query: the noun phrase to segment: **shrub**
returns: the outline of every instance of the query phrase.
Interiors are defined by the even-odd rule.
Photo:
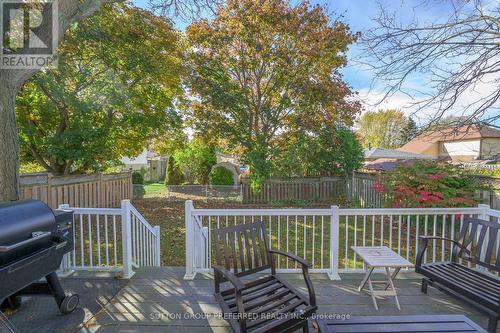
[[[392,207],[414,207],[418,208],[425,207],[451,207],[470,206],[476,204],[475,195],[476,188],[473,178],[464,173],[462,170],[447,164],[440,164],[432,161],[420,161],[408,166],[399,166],[393,171],[384,176],[381,180],[376,182],[374,188],[378,193],[387,193],[387,204]]]
[[[135,184],[144,184],[144,177],[142,173],[138,171],[134,171],[132,174],[132,183]]]
[[[186,172],[186,181],[193,184],[195,183],[206,184],[208,183],[209,174],[213,165],[216,164],[216,156],[214,150],[201,142],[196,140],[193,140],[183,149],[175,151],[174,156],[176,164],[182,171]]]
[[[133,184],[133,199],[142,199],[146,193],[146,191],[144,185],[139,184],[135,184],[134,186]]]
[[[212,185],[234,185],[233,176],[231,172],[225,168],[223,167],[216,167],[210,172],[209,177],[209,183]]]
[[[182,172],[175,161],[175,158],[172,156],[170,156],[167,165],[166,170],[165,185],[179,185],[183,183],[184,181],[184,176]]]

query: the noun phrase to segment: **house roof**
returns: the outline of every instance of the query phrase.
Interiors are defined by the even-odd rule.
[[[433,144],[439,142],[456,141],[485,138],[500,138],[500,130],[488,126],[470,125],[465,125],[458,128],[445,128],[434,131],[426,132],[418,136],[397,150],[409,152],[420,153],[430,148]]]
[[[390,171],[394,170],[397,166],[402,165],[411,165],[417,161],[417,159],[392,159],[383,158],[373,161],[364,163],[364,168],[368,170],[381,171]]]
[[[383,158],[392,159],[432,159],[432,156],[411,152],[376,147],[377,148],[370,148],[364,150],[364,155],[365,159],[371,159],[371,160]]]

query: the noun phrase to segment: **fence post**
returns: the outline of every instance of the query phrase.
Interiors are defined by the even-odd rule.
[[[331,280],[340,280],[338,265],[339,259],[339,217],[340,211],[338,206],[331,206],[330,223],[330,267],[328,275]]]
[[[154,229],[155,229],[156,243],[155,252],[156,250],[156,255],[155,259],[156,259],[155,265],[158,267],[162,266],[161,265],[161,245],[160,230],[160,226],[155,226]]]
[[[134,189],[133,185],[132,176],[133,172],[131,171],[129,171],[128,182],[129,196],[128,194],[129,199],[134,199]]]
[[[134,273],[132,269],[132,242],[131,225],[131,221],[130,200],[126,199],[121,201],[122,227],[122,246],[123,274],[123,278],[129,279]]]
[[[98,172],[97,183],[97,206],[100,207],[104,207],[104,205],[102,201],[102,172]]]
[[[52,179],[53,175],[50,173],[48,173],[47,176],[47,204],[50,208],[54,208],[56,206],[54,205],[53,205],[52,186]]]
[[[194,271],[194,236],[193,223],[192,212],[194,208],[193,203],[190,199],[185,202],[185,225],[186,241],[185,239],[186,246],[185,250],[186,260],[186,272],[183,280],[193,280],[196,274]]]

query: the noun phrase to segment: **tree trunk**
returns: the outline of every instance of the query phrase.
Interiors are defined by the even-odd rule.
[[[15,98],[17,91],[17,87],[9,85],[7,79],[0,81],[0,170],[0,201],[19,200],[19,142],[16,123],[15,111],[14,107],[15,103]]]
[[[35,69],[0,69],[0,201],[19,200],[19,141],[16,123],[15,112],[15,97],[17,92],[24,83],[33,75],[38,71]],[[93,14],[104,2],[112,2],[115,0],[60,0],[58,3],[58,10],[59,24],[58,33],[55,37],[57,42],[61,40],[68,26],[73,22],[77,21],[82,18]],[[52,22],[45,19],[39,29],[39,34],[52,34]]]

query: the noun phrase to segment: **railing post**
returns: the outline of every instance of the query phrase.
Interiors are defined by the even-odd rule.
[[[155,248],[156,254],[155,261],[156,259],[155,265],[158,267],[162,266],[161,265],[161,249],[160,226],[156,226],[154,227],[155,231],[156,241]]]
[[[479,214],[479,218],[485,220],[489,220],[488,213],[489,208],[490,210],[490,206],[486,204],[479,204],[478,207],[479,208],[481,209],[481,213]]]
[[[73,250],[70,252],[65,254],[62,261],[60,268],[61,268],[61,276],[69,276],[73,271],[71,268],[71,257],[72,253],[74,250],[74,243],[73,246]],[[69,205],[67,204],[60,204],[57,209],[60,210],[69,210]],[[69,235],[69,237],[73,237],[73,235]],[[74,224],[73,227],[74,229]]]
[[[186,246],[185,250],[186,260],[186,272],[183,280],[193,280],[196,274],[194,270],[194,247],[195,245],[194,238],[193,221],[192,212],[194,208],[193,203],[190,199],[185,202],[185,226],[186,238],[185,242]]]
[[[339,259],[339,217],[340,211],[338,206],[331,206],[330,223],[330,267],[328,275],[331,280],[340,280],[338,265]]]
[[[490,206],[486,204],[479,204],[477,207],[481,209],[480,215],[479,213],[479,218],[483,220],[487,221],[491,220],[489,218],[488,212],[490,208]],[[480,260],[484,261],[485,259],[487,249],[489,241],[489,236],[486,232],[485,237],[485,238],[482,245],[480,257]],[[477,236],[478,238],[481,232],[481,231],[480,227],[477,231]]]
[[[132,242],[131,225],[131,221],[130,200],[126,199],[121,201],[122,237],[123,278],[127,279],[131,277],[134,273],[132,269]]]

